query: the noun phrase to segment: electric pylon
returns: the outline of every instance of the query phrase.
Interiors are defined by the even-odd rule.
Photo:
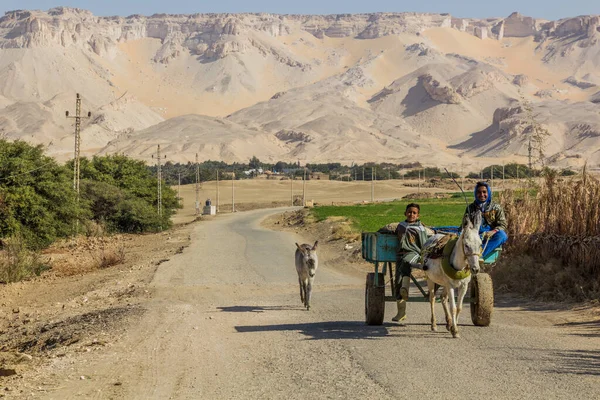
[[[80,95],[78,92],[76,95],[76,107],[75,116],[70,116],[68,111],[65,112],[66,118],[75,118],[75,132],[74,155],[74,165],[73,188],[77,193],[77,197],[79,200],[80,176],[80,147],[81,139],[80,135],[81,125],[81,118],[91,118],[91,112],[88,112],[87,117],[81,117],[81,100]]]
[[[158,215],[162,217],[162,181],[161,160],[160,145],[157,145],[157,152],[156,156],[157,164],[157,190],[158,194],[157,209]],[[151,158],[156,158],[153,154]],[[162,158],[167,158],[164,154]]]

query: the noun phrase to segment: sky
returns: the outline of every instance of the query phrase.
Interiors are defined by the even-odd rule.
[[[332,14],[386,12],[418,12],[449,13],[457,17],[481,18],[490,17],[504,17],[515,11],[528,16],[552,20],[581,15],[600,15],[600,0],[504,0],[500,1],[470,0],[451,1],[447,0],[364,0],[360,1],[348,0],[303,0],[297,1],[275,0],[167,0],[36,0],[0,0],[0,15],[7,11],[19,9],[33,9],[46,10],[58,6],[66,6],[86,9],[99,16],[126,16],[134,14],[151,15],[157,13],[179,14],[262,12],[280,14]]]

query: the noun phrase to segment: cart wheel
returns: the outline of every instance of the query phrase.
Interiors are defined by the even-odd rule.
[[[365,319],[367,325],[381,325],[383,324],[385,308],[385,285],[384,274],[378,272],[378,286],[374,287],[375,277],[375,273],[368,273],[366,281],[365,298]]]
[[[485,273],[480,273],[472,276],[474,277],[471,281],[471,304],[470,308],[472,321],[475,326],[490,326],[494,303],[493,287],[492,280],[489,274]]]

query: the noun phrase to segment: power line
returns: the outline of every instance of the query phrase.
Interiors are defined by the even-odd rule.
[[[5,177],[1,178],[0,177],[0,181],[3,180],[8,180],[19,176],[26,175],[30,173],[34,172],[43,168],[54,163],[54,161],[52,161],[47,163],[28,171],[23,172]]]

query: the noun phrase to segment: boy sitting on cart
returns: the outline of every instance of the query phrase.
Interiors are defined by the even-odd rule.
[[[400,244],[396,257],[395,283],[398,312],[396,316],[391,319],[394,321],[403,321],[406,317],[406,305],[408,298],[411,272],[411,268],[422,268],[421,264],[419,264],[422,248],[429,235],[429,230],[419,221],[420,206],[415,203],[411,203],[406,206],[405,214],[406,220],[399,223],[396,229]]]

